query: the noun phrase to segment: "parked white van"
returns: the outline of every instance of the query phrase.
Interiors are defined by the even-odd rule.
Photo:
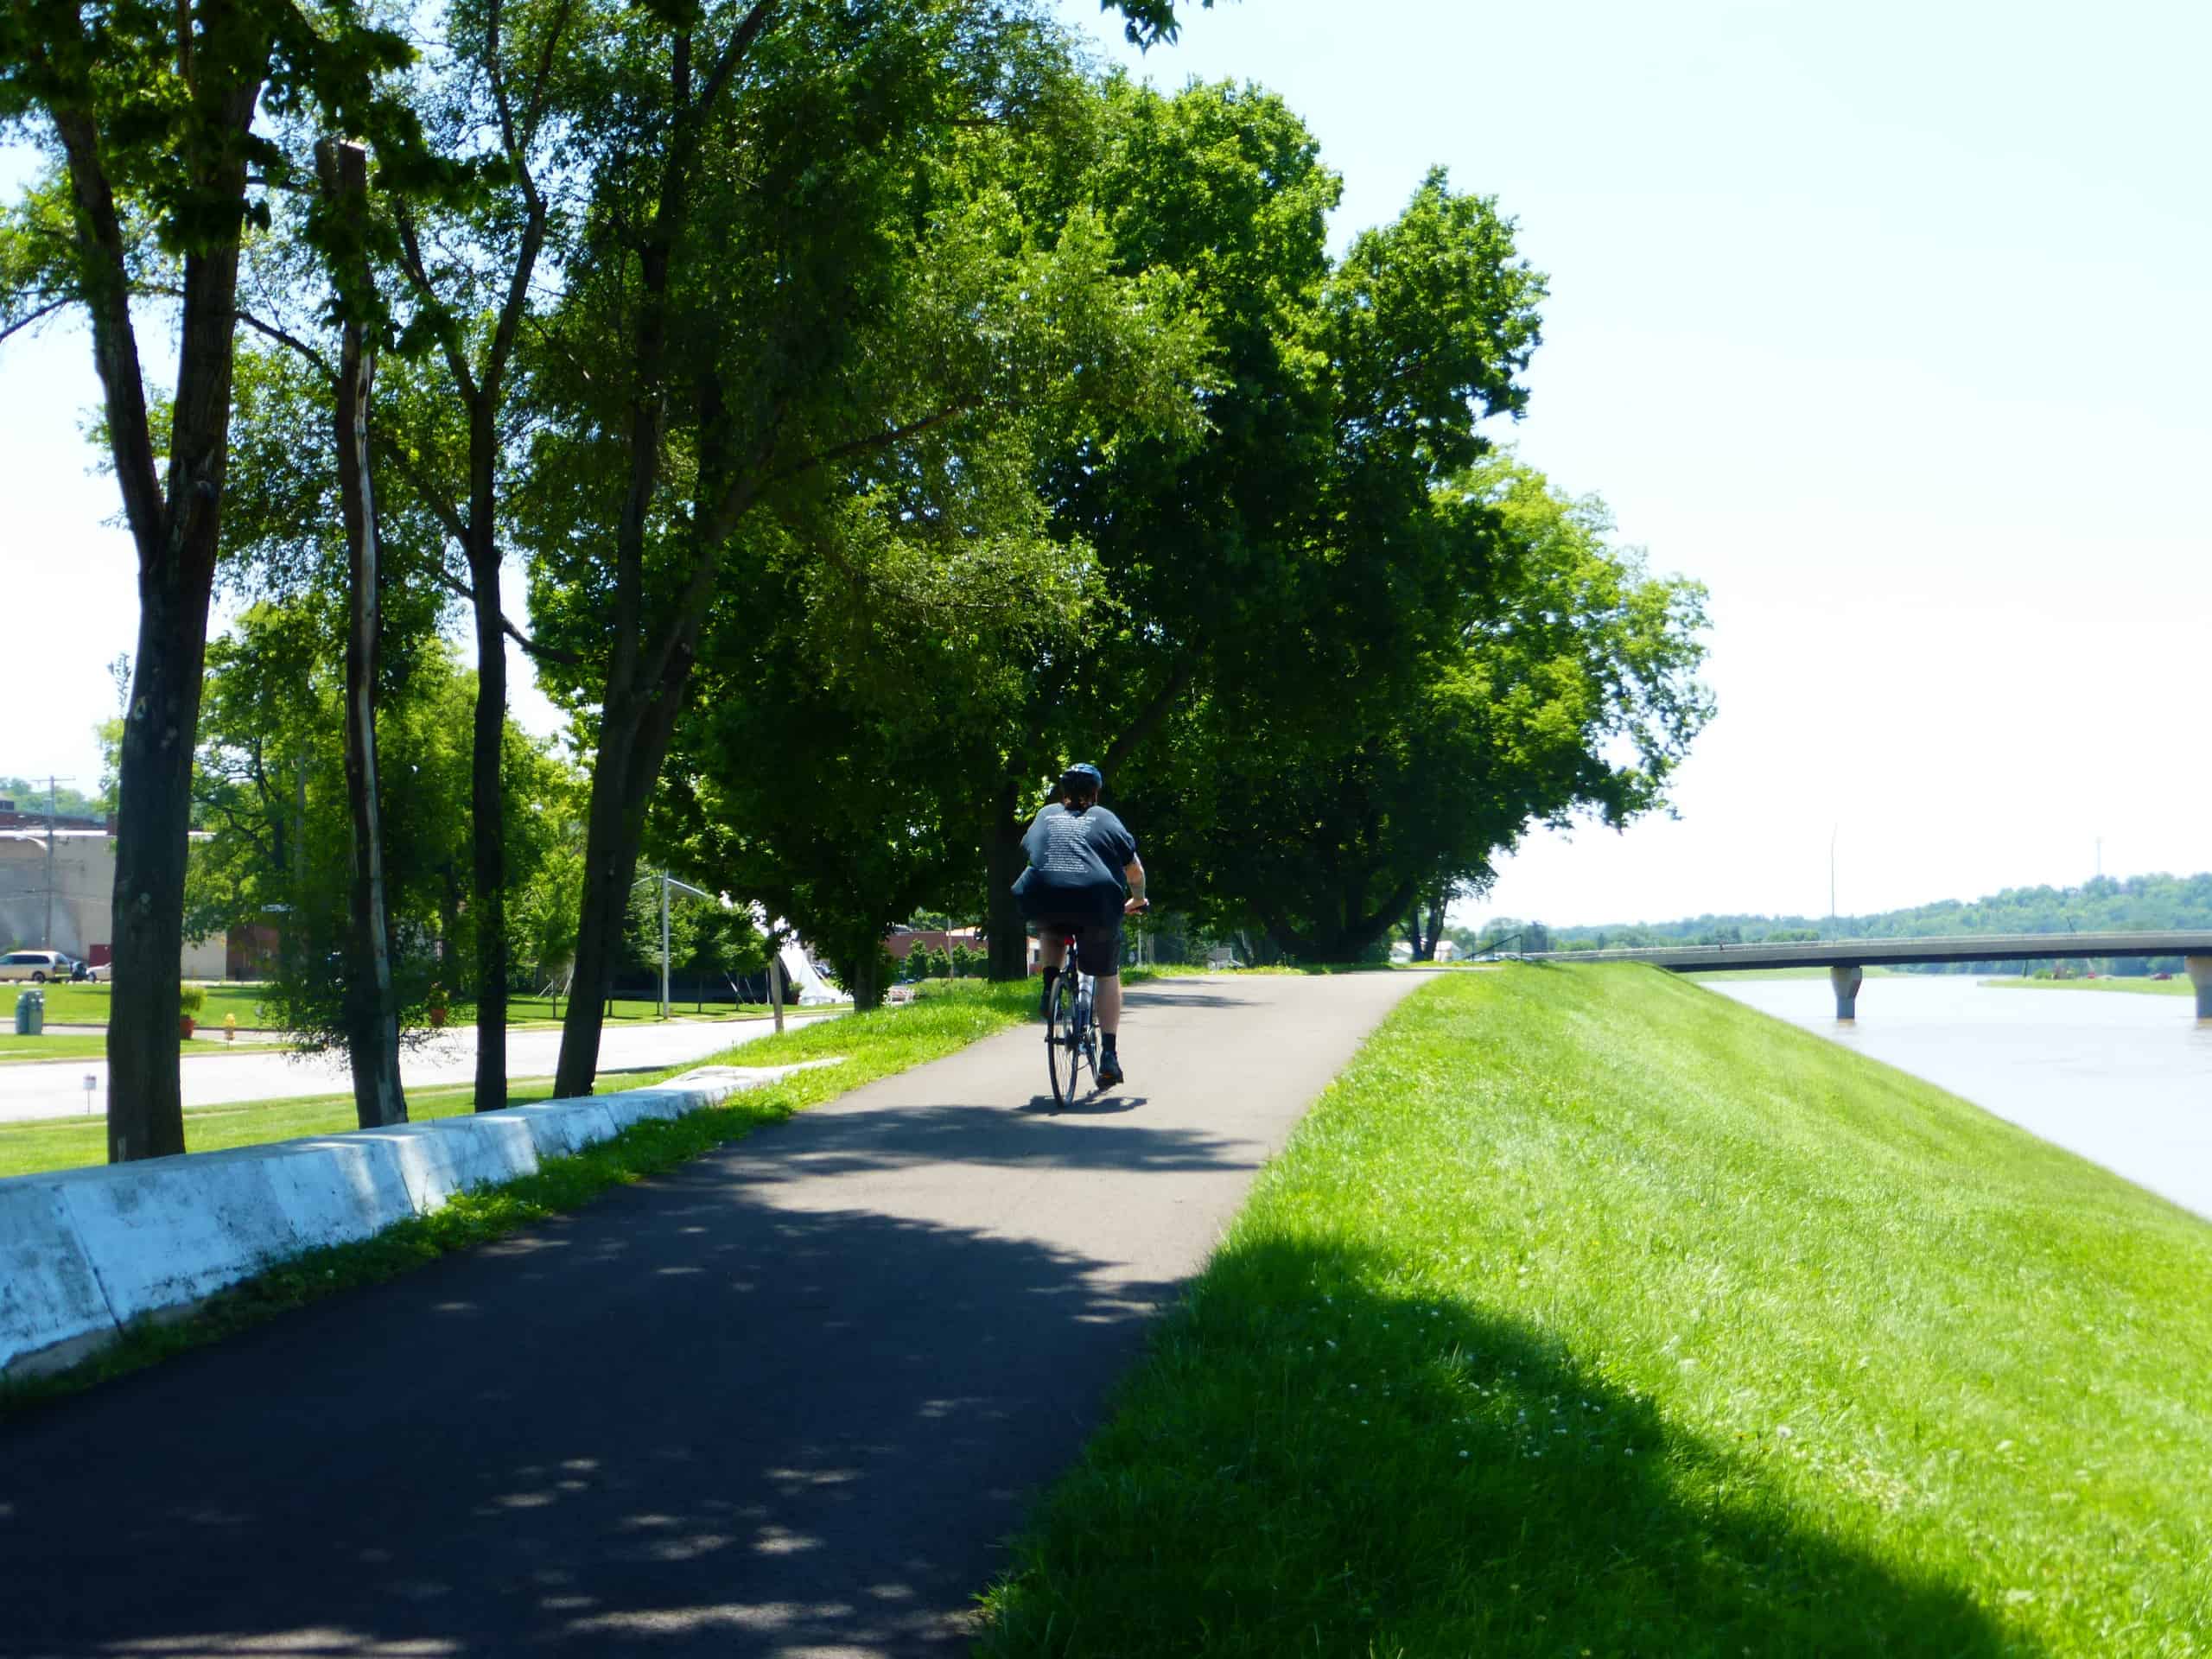
[[[49,950],[17,950],[0,957],[0,982],[29,981],[36,983],[69,981],[76,967],[73,960],[63,953]]]

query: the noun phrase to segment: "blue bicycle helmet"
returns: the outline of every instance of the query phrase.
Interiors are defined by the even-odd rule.
[[[1103,792],[1103,774],[1097,766],[1087,762],[1072,764],[1063,773],[1060,781],[1064,789],[1079,779],[1086,781],[1092,790]]]

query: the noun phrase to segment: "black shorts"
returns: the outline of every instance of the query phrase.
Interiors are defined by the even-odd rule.
[[[1062,938],[1073,935],[1077,943],[1077,961],[1081,970],[1099,977],[1117,977],[1122,950],[1122,919],[1119,914],[1103,919],[1094,912],[1087,915],[1052,917],[1030,919],[1030,929],[1039,936]]]

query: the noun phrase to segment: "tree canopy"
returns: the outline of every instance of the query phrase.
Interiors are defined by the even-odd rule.
[[[573,979],[557,1086],[592,1087],[604,998],[632,951],[647,860],[734,904],[684,922],[702,961],[749,962],[751,906],[797,925],[868,1006],[883,988],[886,931],[922,910],[986,921],[995,974],[1027,966],[1009,895],[1023,823],[1066,761],[1095,759],[1157,865],[1165,938],[1255,931],[1299,957],[1364,955],[1412,912],[1435,919],[1534,824],[1652,812],[1703,720],[1700,590],[1649,573],[1592,499],[1567,495],[1497,443],[1525,407],[1546,289],[1497,200],[1433,171],[1395,216],[1330,251],[1339,183],[1298,113],[1265,88],[1219,83],[1164,92],[1090,67],[1043,0],[715,0],[671,10],[594,0],[448,0],[396,30],[366,14],[205,3],[92,11],[38,0],[0,21],[0,121],[44,143],[55,166],[0,219],[0,334],[71,306],[92,319],[111,455],[150,598],[123,738],[118,899],[142,921],[111,1044],[142,1082],[163,1065],[162,980],[181,931],[285,916],[285,994],[303,1028],[336,1033],[316,1000],[391,956],[397,1014],[471,993],[480,1011],[479,1106],[505,1100],[504,997],[527,977]],[[575,774],[508,721],[510,641],[570,715]],[[183,363],[173,395],[143,386],[134,318],[175,318]],[[117,1157],[176,1148],[167,1098],[111,1135]],[[1169,0],[1106,0],[1140,45],[1173,38]],[[219,579],[249,607],[203,662],[207,595]],[[191,874],[156,847],[195,813],[215,836]],[[391,1018],[356,1001],[350,1047]]]

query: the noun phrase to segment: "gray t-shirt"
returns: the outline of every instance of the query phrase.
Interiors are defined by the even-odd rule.
[[[1135,839],[1113,812],[1097,805],[1077,813],[1056,803],[1040,811],[1023,838],[1029,865],[1013,888],[1026,916],[1106,916],[1120,912],[1125,898],[1122,870],[1137,857]]]

